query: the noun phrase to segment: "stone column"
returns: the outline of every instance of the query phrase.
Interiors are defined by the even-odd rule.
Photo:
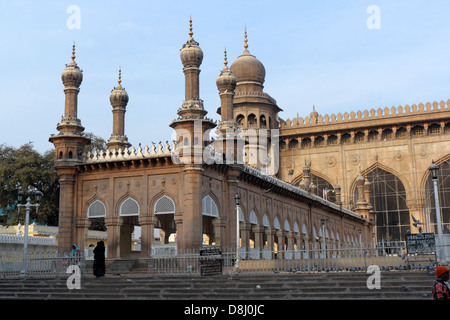
[[[183,224],[183,234],[177,247],[186,248],[198,248],[202,247],[203,221],[201,203],[201,174],[202,170],[201,166],[191,165],[185,167],[183,170],[184,193],[185,197],[184,201]]]
[[[276,233],[277,238],[278,242],[278,259],[280,259],[284,258],[285,244],[285,240],[284,235],[285,237],[285,231],[281,230],[277,230]]]
[[[120,234],[121,218],[117,216],[110,217],[106,216],[105,219],[105,223],[107,227],[107,258],[109,259],[120,258]]]
[[[154,216],[139,216],[139,223],[141,227],[141,258],[147,258],[150,256],[152,248],[154,241],[154,225],[155,227],[157,221],[157,217],[153,215]]]
[[[70,172],[67,174],[60,174],[60,185],[59,214],[58,237],[58,251],[67,253],[71,251],[71,247],[75,240],[74,233],[74,185],[75,183],[74,172]]]
[[[264,246],[263,240],[264,232],[264,227],[262,226],[256,225],[252,225],[252,230],[255,234],[255,250],[256,248],[259,252],[261,258],[261,251],[263,250]]]
[[[218,217],[211,220],[214,227],[214,231],[215,239],[216,246],[223,247],[224,247],[225,243],[224,238],[225,234],[226,220],[225,218]]]
[[[76,230],[75,234],[76,244],[79,248],[84,254],[84,250],[86,247],[86,241],[87,237],[88,229],[90,226],[90,220],[84,217],[77,217],[76,220]]]
[[[250,232],[251,225],[249,223],[245,222],[240,222],[241,243],[241,247],[244,249],[245,254],[245,258],[246,258],[249,250],[249,246]]]
[[[120,227],[120,256],[121,258],[128,257],[130,256],[132,247],[132,241],[131,237],[134,227],[133,225],[125,222],[122,222],[122,223]]]

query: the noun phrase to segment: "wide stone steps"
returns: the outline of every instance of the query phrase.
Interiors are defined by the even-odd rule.
[[[67,289],[66,279],[0,279],[0,299],[126,299],[136,300],[147,299],[172,299],[225,300],[306,299],[431,299],[431,289],[434,283],[435,276],[424,271],[381,272],[381,289],[368,289],[366,282],[371,275],[363,272],[315,273],[252,275],[190,276],[147,275],[143,273],[109,274],[101,278],[96,278],[91,275],[84,275],[81,279],[81,289]]]

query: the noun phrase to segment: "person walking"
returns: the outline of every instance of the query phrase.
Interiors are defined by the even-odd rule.
[[[93,251],[94,255],[93,273],[96,277],[100,277],[104,276],[106,271],[105,264],[105,248],[104,243],[103,241],[99,241]]]
[[[438,266],[436,269],[436,274],[437,278],[435,283],[432,289],[433,296],[433,300],[450,300],[450,289],[449,285],[447,281],[449,280],[449,268],[445,266]]]

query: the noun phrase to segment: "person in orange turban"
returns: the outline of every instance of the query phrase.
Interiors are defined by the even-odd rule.
[[[449,285],[447,281],[449,280],[449,268],[441,265],[436,268],[436,274],[437,278],[435,283],[432,289],[433,297],[434,300],[450,300],[450,289]]]

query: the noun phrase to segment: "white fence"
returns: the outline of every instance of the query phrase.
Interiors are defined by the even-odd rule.
[[[67,273],[68,266],[75,265],[79,266],[82,273],[85,271],[85,265],[86,267],[84,256],[71,256],[68,254],[62,254],[55,251],[30,251],[25,258],[22,250],[14,249],[6,249],[2,248],[0,251],[0,279],[5,278],[21,278],[25,277],[30,278],[66,278],[71,274]]]
[[[31,245],[57,246],[56,245],[56,238],[54,237],[31,236],[29,236],[27,240],[27,243]],[[20,235],[4,234],[0,234],[0,243],[4,243],[7,244],[12,243],[23,244],[24,242],[24,236]]]
[[[364,271],[371,265],[376,265],[382,270],[413,270],[434,268],[436,264],[436,257],[434,253],[428,254],[407,254],[404,241],[388,244],[384,243],[378,246],[365,248],[361,247],[322,249],[314,248],[292,251],[277,251],[248,249],[248,251],[241,248],[239,252],[239,262],[237,263],[236,249],[232,248],[220,248],[220,254],[209,256],[201,256],[200,249],[177,250],[172,247],[165,251],[161,250],[151,256],[148,263],[148,272],[160,274],[182,273],[187,274],[201,274],[203,266],[208,259],[220,264],[220,273],[263,273],[298,272]]]

